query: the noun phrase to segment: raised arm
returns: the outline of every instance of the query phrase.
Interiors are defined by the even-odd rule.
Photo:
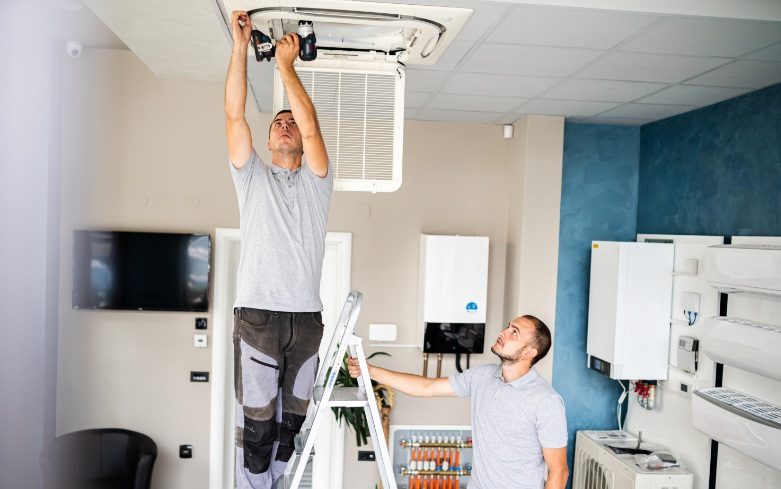
[[[247,13],[242,11],[234,11],[231,15],[231,28],[233,40],[233,47],[225,87],[225,114],[229,159],[235,168],[241,169],[248,159],[252,151],[252,139],[250,129],[245,117],[245,109],[247,93],[247,53],[252,29],[250,19]]]
[[[297,34],[291,33],[286,35],[276,43],[275,56],[283,84],[285,88],[292,113],[302,137],[303,151],[310,169],[318,176],[325,177],[328,171],[328,157],[313,103],[301,83],[292,65],[299,53],[299,39]]]
[[[419,397],[441,397],[456,396],[447,378],[431,378],[388,370],[368,364],[369,374],[373,380],[409,395]],[[360,374],[360,367],[356,358],[348,358],[348,364],[349,372],[352,377],[357,378]]]

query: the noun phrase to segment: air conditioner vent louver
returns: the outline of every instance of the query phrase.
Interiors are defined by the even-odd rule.
[[[335,190],[354,191],[390,192],[398,189],[401,183],[401,150],[402,146],[404,70],[353,70],[298,66],[296,70],[316,109],[322,132],[335,176]],[[290,108],[277,71],[275,75],[275,111]]]

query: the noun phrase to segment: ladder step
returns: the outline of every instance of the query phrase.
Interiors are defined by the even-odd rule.
[[[334,388],[327,405],[331,407],[364,407],[367,403],[366,391],[359,387],[334,387]]]

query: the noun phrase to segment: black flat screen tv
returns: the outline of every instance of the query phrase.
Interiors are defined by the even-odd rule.
[[[74,234],[73,309],[99,309],[208,312],[208,291],[210,264],[210,235],[139,232],[75,230]]]

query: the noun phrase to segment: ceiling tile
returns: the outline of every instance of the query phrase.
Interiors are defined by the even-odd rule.
[[[498,124],[513,124],[526,115],[527,114],[515,113],[509,113],[503,115],[497,119],[492,122]]]
[[[651,53],[708,56],[736,57],[763,47],[773,42],[781,40],[781,23],[755,22],[723,19],[681,18],[669,18],[621,46],[620,50]]]
[[[639,104],[641,103],[629,103],[603,113],[599,116],[606,117],[631,118],[656,120],[687,112],[696,109],[696,107],[679,105]]]
[[[475,8],[468,21],[460,31],[456,37],[457,40],[466,41],[476,41],[482,37],[487,31],[501,19],[504,14],[510,7],[503,5],[491,5],[481,4]]]
[[[654,83],[631,82],[608,80],[569,79],[544,94],[544,98],[575,100],[583,100],[617,102],[629,102],[664,88],[667,85]]]
[[[449,72],[445,71],[424,70],[411,68],[406,70],[406,79],[405,84],[408,90],[423,92],[433,92],[448,78]]]
[[[569,74],[581,68],[600,55],[601,51],[592,50],[549,47],[536,47],[486,43],[478,48],[461,67],[461,71],[468,72],[561,77]]]
[[[595,116],[593,117],[577,117],[569,119],[573,122],[597,124],[616,125],[638,126],[656,120],[652,118],[630,118],[608,117]]]
[[[519,106],[527,100],[523,98],[517,98],[486,96],[477,96],[475,95],[467,96],[451,94],[438,94],[434,98],[426,107],[432,109],[441,109],[489,112],[496,112],[501,113]]]
[[[428,70],[444,70],[449,71],[455,68],[456,66],[467,53],[475,44],[474,42],[464,41],[453,41],[446,49],[434,65],[409,65],[412,66],[419,66]]]
[[[700,107],[712,104],[746,93],[748,89],[741,88],[713,87],[689,85],[675,85],[637,101],[643,103],[662,104],[696,106]]]
[[[621,104],[605,102],[583,101],[555,100],[535,99],[522,106],[520,110],[527,114],[546,115],[553,115],[569,117],[576,116],[592,116],[618,106]]]
[[[421,106],[431,98],[432,94],[427,92],[421,92],[405,91],[404,97],[405,108],[417,108]]]
[[[455,73],[440,92],[449,93],[475,95],[498,95],[512,97],[534,97],[561,80],[557,78],[539,77],[528,77],[492,74],[468,73]]]
[[[416,120],[442,121],[447,122],[489,123],[492,122],[502,115],[501,113],[491,112],[478,112],[432,109],[420,109],[415,116]]]
[[[506,43],[545,46],[574,47],[600,49],[609,49],[658,19],[649,15],[617,13],[604,10],[576,9],[522,5],[516,7],[502,22],[494,32],[488,37],[488,41]]]
[[[758,89],[776,83],[781,82],[781,63],[773,62],[738,60],[734,62],[705,74],[687,81],[687,83],[702,85],[737,87],[751,88]]]
[[[722,65],[730,61],[729,59],[634,53],[612,52],[577,74],[578,78],[604,79],[668,83],[677,83]]]
[[[781,62],[781,42],[780,42],[773,45],[758,51],[747,57],[750,59],[761,60],[774,61]]]

